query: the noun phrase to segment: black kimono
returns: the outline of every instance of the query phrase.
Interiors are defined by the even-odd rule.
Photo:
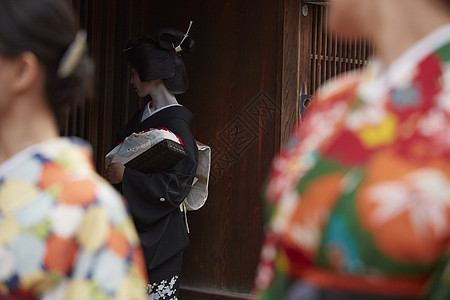
[[[154,272],[163,264],[171,260],[178,260],[181,268],[181,252],[189,245],[189,240],[183,214],[179,207],[190,191],[197,168],[198,158],[198,152],[195,140],[192,135],[189,128],[194,116],[187,108],[180,106],[172,106],[157,112],[142,122],[143,107],[135,115],[119,132],[117,136],[117,142],[121,142],[130,134],[151,128],[165,127],[181,138],[188,156],[180,161],[168,170],[156,173],[146,174],[129,168],[125,168],[122,186],[122,192],[128,202],[130,211],[135,223],[144,253],[150,283],[155,276]]]

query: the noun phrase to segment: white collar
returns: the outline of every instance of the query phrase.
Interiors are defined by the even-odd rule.
[[[150,101],[146,106],[144,110],[142,115],[141,122],[145,121],[148,118],[160,111],[167,108],[177,106],[182,106],[182,105],[177,103],[175,104],[170,104],[162,107],[156,110],[152,111],[150,107]]]
[[[69,147],[84,147],[88,146],[87,142],[75,137],[56,137],[32,145],[20,151],[2,163],[0,165],[0,177],[3,176],[15,168],[19,164],[27,160],[31,157],[37,153],[41,153],[50,159],[54,159],[61,151]]]
[[[3,176],[13,169],[19,164],[24,161],[30,158],[36,151],[39,147],[39,146],[40,145],[36,144],[26,148],[15,154],[1,164],[0,165],[0,177]]]

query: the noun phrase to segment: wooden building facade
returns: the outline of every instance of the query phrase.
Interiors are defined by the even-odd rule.
[[[190,20],[195,21],[190,35],[196,42],[196,50],[184,57],[190,80],[190,90],[179,98],[180,102],[191,110],[196,116],[192,129],[196,139],[211,146],[213,152],[210,196],[206,206],[199,211],[189,213],[191,246],[185,251],[183,287],[181,299],[247,299],[252,287],[263,236],[263,208],[260,193],[272,159],[289,134],[290,130],[299,119],[299,100],[302,94],[311,94],[325,80],[338,73],[365,65],[369,50],[363,40],[351,45],[336,36],[330,38],[324,24],[327,15],[325,5],[306,4],[298,0],[71,0],[80,17],[80,26],[88,30],[91,52],[96,64],[96,74],[90,97],[67,116],[63,132],[68,135],[76,135],[86,139],[92,144],[98,170],[102,173],[104,156],[112,148],[115,134],[146,100],[137,98],[129,83],[129,69],[122,55],[122,49],[131,36],[154,33],[160,27],[172,27],[185,30]]]

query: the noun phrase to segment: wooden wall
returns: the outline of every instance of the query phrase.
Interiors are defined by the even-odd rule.
[[[132,36],[155,33],[157,29],[167,26],[186,30],[190,20],[195,21],[191,33],[197,44],[195,51],[184,57],[191,83],[190,90],[178,99],[196,115],[192,130],[197,139],[211,146],[213,153],[210,193],[206,206],[199,211],[189,213],[191,246],[185,251],[181,299],[246,299],[252,287],[262,241],[262,204],[260,193],[272,159],[282,143],[287,139],[292,128],[299,118],[299,98],[301,94],[310,94],[325,80],[338,73],[363,66],[370,52],[364,42],[355,47],[336,37],[327,37],[325,7],[309,5],[302,16],[302,0],[72,0],[80,18],[80,25],[88,31],[92,54],[97,67],[90,99],[74,109],[67,117],[63,130],[65,134],[81,136],[92,143],[98,171],[103,170],[103,158],[113,145],[115,133],[147,100],[137,98],[129,83],[129,69],[123,58],[121,49]]]
[[[204,208],[197,212],[189,212],[189,217],[191,245],[185,253],[182,299],[245,299],[252,287],[262,241],[262,204],[260,192],[271,161],[281,143],[282,131],[286,137],[298,114],[287,110],[297,105],[296,93],[282,95],[282,81],[298,75],[298,66],[288,64],[283,54],[284,3],[301,0],[105,0],[72,0],[80,17],[80,25],[88,31],[92,54],[97,65],[96,80],[93,86],[91,100],[84,103],[66,118],[65,134],[82,136],[92,143],[98,169],[102,171],[104,155],[112,148],[115,133],[146,100],[136,98],[129,84],[128,67],[122,57],[121,49],[130,37],[147,33],[153,34],[158,28],[169,26],[185,31],[190,20],[195,21],[191,33],[197,44],[195,51],[184,56],[191,83],[190,90],[178,99],[196,115],[192,130],[197,139],[211,146],[213,152],[212,175],[209,200]],[[282,75],[282,67],[291,69],[288,75]],[[287,123],[282,125],[281,118]]]

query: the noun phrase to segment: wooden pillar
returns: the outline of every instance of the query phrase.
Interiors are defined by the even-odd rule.
[[[283,16],[282,69],[281,82],[282,80],[281,107],[281,127],[280,140],[282,145],[286,142],[289,137],[291,131],[297,122],[299,117],[299,106],[300,84],[299,65],[301,60],[300,53],[301,18],[300,20],[301,0],[283,0]]]

